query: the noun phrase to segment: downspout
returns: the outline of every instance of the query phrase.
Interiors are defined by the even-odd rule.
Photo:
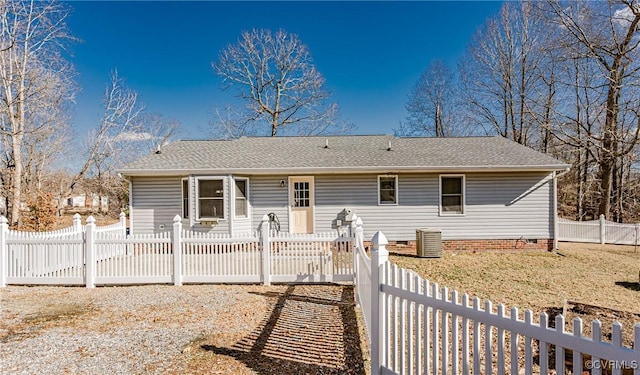
[[[559,250],[558,230],[559,232],[558,217],[558,179],[569,172],[571,168],[567,168],[562,172],[558,174],[555,170],[553,173],[553,233],[553,246],[555,250]]]
[[[229,198],[229,202],[228,225],[228,229],[229,235],[233,236],[234,232],[235,210],[235,181],[233,175],[229,174],[227,177],[228,183],[229,195],[228,193]]]

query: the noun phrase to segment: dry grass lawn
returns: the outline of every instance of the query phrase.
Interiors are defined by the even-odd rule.
[[[509,307],[515,306],[524,309],[531,309],[536,313],[547,312],[554,315],[563,310],[563,301],[568,300],[567,322],[574,317],[581,317],[587,323],[596,318],[603,322],[603,329],[616,320],[623,323],[625,342],[630,345],[633,324],[640,321],[640,249],[636,250],[633,246],[622,246],[591,244],[561,243],[559,252],[530,251],[524,252],[444,252],[442,258],[426,259],[403,255],[391,255],[390,260],[402,267],[414,270],[427,279],[452,289],[485,299],[489,299],[495,304],[503,303]]]

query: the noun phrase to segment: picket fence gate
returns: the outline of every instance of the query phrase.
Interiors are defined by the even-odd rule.
[[[183,229],[181,217],[175,216],[172,231],[153,234],[126,235],[124,215],[119,223],[104,227],[96,227],[94,217],[89,217],[85,226],[80,225],[79,215],[72,228],[53,232],[41,233],[8,231],[6,218],[0,216],[0,286],[11,284],[28,284],[83,285],[90,287],[109,284],[188,283],[263,283],[267,285],[273,282],[349,282],[353,281],[352,256],[352,238],[332,232],[311,234],[270,233],[268,219],[266,214],[258,232],[232,235],[201,233]]]
[[[605,219],[604,215],[600,215],[599,220],[583,221],[575,221],[559,218],[558,221],[558,240],[563,241],[593,243],[627,245],[640,245],[640,223],[630,224],[624,224],[612,222]]]
[[[597,319],[591,323],[592,337],[583,335],[583,320],[574,318],[572,332],[565,331],[565,318],[559,314],[552,322],[546,313],[540,314],[536,320],[532,311],[527,309],[523,314],[516,308],[508,309],[501,304],[494,308],[492,302],[470,297],[429,282],[412,271],[397,267],[388,261],[387,240],[382,232],[377,232],[371,240],[373,249],[368,256],[363,247],[361,221],[356,223],[354,243],[354,275],[357,301],[363,314],[371,352],[371,374],[487,374],[584,374],[629,374],[640,375],[640,323],[633,326],[633,342],[631,348],[622,344],[622,325],[617,322],[612,325],[609,342],[605,341],[602,324]]]

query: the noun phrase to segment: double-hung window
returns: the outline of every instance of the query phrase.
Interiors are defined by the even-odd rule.
[[[224,179],[197,179],[197,219],[224,219]]]
[[[189,218],[189,180],[188,178],[184,178],[183,180],[182,178],[182,217],[185,219]]]
[[[460,215],[464,214],[465,196],[465,182],[464,175],[440,175],[440,215]]]
[[[247,193],[248,193],[248,179],[235,179],[235,217],[247,217],[248,215]]]
[[[398,203],[397,198],[397,175],[384,175],[382,176],[378,176],[378,189],[379,193],[378,196],[380,205],[395,205]]]

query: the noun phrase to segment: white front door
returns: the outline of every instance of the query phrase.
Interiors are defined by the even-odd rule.
[[[314,229],[314,177],[289,177],[290,230],[291,233],[313,233]]]

